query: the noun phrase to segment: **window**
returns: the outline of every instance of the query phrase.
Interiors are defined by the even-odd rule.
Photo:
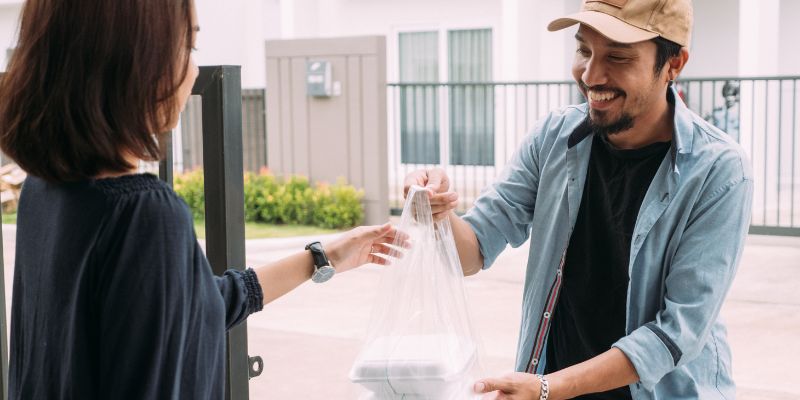
[[[413,85],[399,87],[400,106],[401,152],[401,162],[412,164],[438,164],[440,159],[439,112],[437,86],[433,85]],[[434,83],[438,81],[439,59],[438,32],[414,32],[399,34],[399,58],[400,62],[399,75],[400,83]]]
[[[440,117],[446,117],[449,128],[448,143],[449,165],[494,165],[494,90],[492,85],[482,83],[492,81],[492,29],[461,29],[446,31],[445,52],[440,52],[440,33],[436,31],[400,33],[398,37],[399,59],[399,86],[401,145],[401,162],[408,164],[439,164],[441,159]],[[439,90],[445,90],[448,111],[447,116],[440,116]],[[435,85],[441,75],[446,75],[450,85],[446,86]],[[446,58],[446,63],[440,63],[439,58]],[[445,71],[440,75],[440,69],[445,67]]]
[[[450,120],[450,165],[494,165],[494,86],[474,83],[489,82],[492,76],[492,32],[489,28],[479,30],[460,30],[450,31],[448,35],[449,61],[448,75],[451,83],[469,82],[469,84],[459,84],[451,86],[449,96]]]

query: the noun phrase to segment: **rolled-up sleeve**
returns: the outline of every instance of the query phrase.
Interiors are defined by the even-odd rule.
[[[663,377],[674,369],[695,359],[704,347],[734,278],[750,222],[753,182],[749,175],[745,174],[704,191],[691,213],[675,255],[669,266],[665,281],[665,294],[662,308],[654,320],[636,329],[612,345],[623,351],[633,364],[645,389],[651,390]]]
[[[508,243],[515,247],[523,244],[529,237],[539,183],[539,157],[537,147],[537,139],[549,120],[545,118],[521,144],[512,159],[506,166],[499,177],[476,201],[474,205],[463,218],[471,227],[479,241],[481,253],[484,259],[484,269],[489,268]]]

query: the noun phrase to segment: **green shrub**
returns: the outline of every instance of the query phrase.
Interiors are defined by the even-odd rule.
[[[351,186],[345,184],[343,180],[339,180],[336,184],[331,186],[324,184],[317,185],[317,192],[312,202],[314,203],[313,224],[320,227],[335,229],[350,227],[360,224],[363,219],[363,209],[361,202],[363,195],[363,191],[357,190]]]
[[[277,189],[278,185],[274,176],[266,173],[257,174],[251,172],[247,172],[244,177],[245,220],[249,222],[265,222],[261,214],[261,210],[268,205],[265,196],[274,194]]]
[[[307,177],[293,176],[283,180],[263,171],[259,173],[245,173],[244,181],[245,220],[249,222],[261,222],[273,224],[287,224],[310,225],[332,229],[348,228],[360,224],[364,215],[362,203],[363,192],[347,184],[341,179],[334,185],[320,183],[312,187]],[[199,170],[175,177],[175,190],[186,202],[192,210],[193,216],[197,219],[204,219],[204,210],[203,173]]]
[[[195,219],[204,219],[205,215],[205,205],[204,178],[202,170],[195,170],[190,172],[175,176],[173,186],[176,193],[183,198],[189,207]]]

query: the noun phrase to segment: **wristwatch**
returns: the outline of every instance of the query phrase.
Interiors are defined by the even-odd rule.
[[[335,274],[335,270],[332,264],[326,255],[320,242],[316,241],[309,244],[305,247],[306,250],[310,251],[314,262],[314,271],[311,278],[313,282],[318,283],[326,282],[328,280]]]

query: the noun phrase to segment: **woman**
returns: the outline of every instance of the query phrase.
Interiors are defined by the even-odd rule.
[[[160,152],[154,133],[173,129],[199,72],[190,55],[197,29],[192,0],[106,1],[27,0],[23,8],[18,45],[0,85],[0,148],[30,174],[20,197],[11,325],[9,390],[11,399],[222,399],[225,382],[225,331],[308,279],[315,267],[310,253],[301,249],[294,255],[270,265],[244,271],[230,270],[220,277],[214,276],[195,238],[190,212],[174,192],[153,175],[136,173],[139,160],[158,160]],[[339,273],[369,262],[385,264],[386,245],[394,239],[395,231],[389,225],[357,228],[322,246]]]

